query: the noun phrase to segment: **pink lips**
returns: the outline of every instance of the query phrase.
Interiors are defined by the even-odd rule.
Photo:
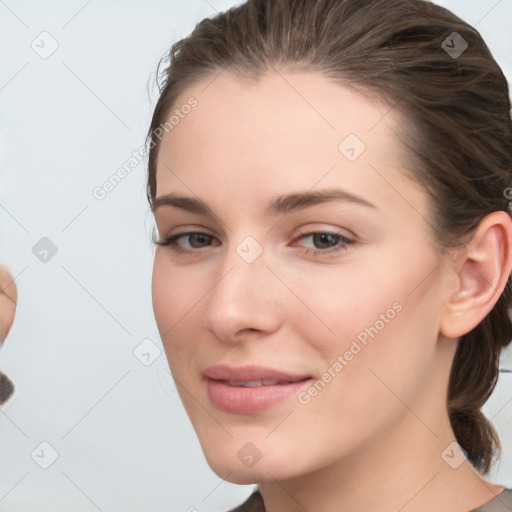
[[[293,374],[269,368],[253,365],[249,365],[241,367],[232,367],[225,365],[219,365],[206,368],[203,373],[209,399],[217,407],[226,412],[241,414],[250,414],[262,411],[298,392],[304,387],[310,384],[312,380],[309,375]],[[251,387],[236,384],[242,384],[247,382],[252,383]],[[267,381],[264,385],[254,381]]]

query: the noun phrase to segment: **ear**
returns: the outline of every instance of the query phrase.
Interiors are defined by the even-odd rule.
[[[455,273],[457,285],[456,291],[449,297],[440,323],[440,333],[449,338],[457,338],[469,332],[481,322],[492,309],[502,293],[512,269],[512,219],[505,211],[497,211],[486,216],[480,223],[472,239],[461,252],[462,256],[457,259],[452,259],[449,264],[451,272]]]

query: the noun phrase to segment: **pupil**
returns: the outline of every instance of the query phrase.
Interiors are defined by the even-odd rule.
[[[201,234],[193,234],[192,236],[197,238],[195,239],[199,239],[199,243],[201,247],[201,243],[207,241],[209,235]],[[202,238],[202,242],[201,240]]]
[[[325,239],[328,237],[333,238],[333,235],[325,233],[322,233],[318,235],[314,235],[318,238],[316,240],[317,242],[320,237],[320,244],[326,241]]]

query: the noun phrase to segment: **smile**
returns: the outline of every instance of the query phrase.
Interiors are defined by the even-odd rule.
[[[206,389],[209,399],[214,406],[225,412],[236,414],[252,414],[260,412],[280,403],[292,396],[296,395],[304,388],[310,385],[313,379],[309,377],[299,381],[277,381],[269,379],[262,380],[242,381],[235,381],[217,380],[209,378],[205,380]]]

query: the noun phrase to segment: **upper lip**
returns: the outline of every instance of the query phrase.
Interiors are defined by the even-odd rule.
[[[203,376],[216,380],[239,381],[254,381],[258,380],[271,379],[279,381],[299,381],[310,377],[309,375],[288,373],[280,370],[254,365],[248,365],[236,367],[222,364],[208,367],[202,372]]]

